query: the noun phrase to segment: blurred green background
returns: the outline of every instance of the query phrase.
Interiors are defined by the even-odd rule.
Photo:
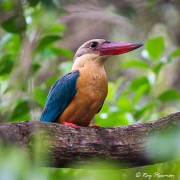
[[[108,96],[101,111],[95,118],[93,123],[97,124],[104,127],[109,126],[117,126],[128,125],[138,122],[145,122],[157,119],[159,117],[178,111],[180,106],[180,3],[178,0],[110,0],[93,0],[87,1],[79,0],[75,1],[71,0],[0,0],[0,47],[0,123],[9,122],[17,122],[27,120],[39,120],[40,115],[43,108],[48,91],[57,78],[71,70],[73,55],[79,46],[86,41],[95,38],[100,38],[117,41],[138,42],[144,42],[144,47],[130,53],[109,59],[105,67],[108,75],[109,83],[109,91]],[[0,179],[80,179],[135,179],[138,172],[152,174],[153,177],[159,179],[153,175],[156,171],[162,174],[173,174],[176,176],[171,179],[180,179],[180,161],[176,160],[166,163],[140,168],[135,168],[128,170],[88,170],[90,167],[85,170],[39,168],[38,163],[35,166],[25,152],[16,148],[5,147],[1,146],[0,155]],[[151,146],[159,153],[171,142],[171,147],[162,156],[166,156],[174,153],[176,155],[172,158],[179,159],[180,154],[179,149],[180,140],[179,131],[175,129],[176,133],[168,132],[165,137],[157,138],[157,143]],[[109,165],[107,161],[107,168],[114,168]],[[141,176],[136,179],[146,178]]]

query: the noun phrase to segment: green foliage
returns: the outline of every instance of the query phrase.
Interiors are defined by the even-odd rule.
[[[18,15],[20,14],[16,15],[15,15],[9,18],[5,21],[1,23],[2,27],[7,31],[11,33],[21,33],[25,31],[26,29],[26,21],[23,15]]]
[[[122,68],[132,68],[136,67],[139,68],[137,67],[142,68],[149,68],[148,64],[145,62],[138,60],[128,60],[126,61],[121,64]]]
[[[156,37],[158,38],[151,39],[146,42],[146,48],[150,56],[153,60],[157,60],[161,56],[164,49],[164,38],[162,37]]]
[[[1,57],[0,66],[0,73],[1,75],[5,75],[10,73],[13,67],[14,63],[12,58],[10,54],[7,54]]]
[[[175,57],[180,56],[180,48],[178,48],[173,52],[171,53],[171,57]]]
[[[37,5],[40,1],[41,0],[28,0],[30,6],[34,6],[33,7]]]
[[[30,117],[29,113],[29,109],[28,102],[25,100],[23,100],[19,99],[14,108],[12,112],[12,116],[9,118],[11,118],[13,122],[17,122],[25,120],[28,120]]]
[[[36,50],[37,51],[41,51],[45,48],[50,44],[60,39],[61,37],[57,35],[47,35],[44,37],[42,37],[42,40],[41,38],[37,45]]]
[[[1,121],[6,122],[14,122],[31,119],[36,108],[43,108],[48,91],[58,77],[57,75],[52,75],[52,81],[48,80],[48,76],[46,77],[47,81],[40,81],[38,76],[41,76],[42,66],[52,66],[49,70],[55,69],[52,65],[56,63],[58,68],[57,59],[62,56],[66,59],[72,58],[72,52],[59,46],[57,43],[61,40],[65,29],[64,25],[54,20],[58,14],[58,9],[52,9],[54,2],[36,1],[28,1],[28,4],[24,5],[20,3],[16,3],[15,1],[4,0],[2,4],[0,4],[0,8],[3,14],[13,14],[0,21],[1,27],[7,33],[3,33],[0,42],[0,72],[1,96],[0,113]],[[56,74],[61,74],[62,70],[64,74],[64,69],[60,68],[57,70]],[[53,61],[54,62],[48,65],[48,61]],[[46,8],[50,4],[52,5],[50,8]],[[39,115],[35,118],[39,119]]]
[[[164,101],[165,102],[166,101],[179,100],[180,98],[180,94],[177,90],[173,89],[170,89],[165,91],[159,95],[158,99],[163,102]]]

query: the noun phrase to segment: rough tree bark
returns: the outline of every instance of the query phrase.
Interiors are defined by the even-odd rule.
[[[142,124],[138,123],[130,126],[107,128],[100,128],[98,129],[86,127],[78,127],[78,129],[58,124],[52,123],[42,123],[34,121],[29,121],[18,123],[8,123],[0,124],[0,138],[5,144],[9,144],[14,143],[25,148],[30,152],[32,151],[33,137],[38,133],[43,146],[40,151],[40,156],[41,154],[44,161],[44,166],[55,167],[71,167],[75,164],[78,165],[83,166],[93,159],[110,160],[117,162],[124,163],[131,166],[140,166],[152,164],[154,163],[148,158],[146,150],[147,148],[147,137],[153,133],[159,133],[163,130],[170,129],[174,127],[180,126],[180,112],[177,112],[168,116],[146,123]],[[49,155],[47,156],[43,156],[44,153]],[[98,161],[92,161],[95,163]]]

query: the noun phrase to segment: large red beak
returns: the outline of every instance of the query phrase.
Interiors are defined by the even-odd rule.
[[[141,43],[133,43],[117,42],[106,42],[102,44],[98,49],[100,53],[100,55],[117,55],[125,53],[136,49],[144,45]]]

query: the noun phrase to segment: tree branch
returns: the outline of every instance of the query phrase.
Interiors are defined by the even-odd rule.
[[[88,163],[91,159],[111,160],[122,163],[123,162],[131,166],[139,166],[153,164],[149,158],[146,155],[145,149],[147,145],[147,137],[153,133],[158,133],[162,130],[169,129],[175,127],[180,126],[180,112],[177,112],[168,116],[146,123],[142,124],[138,123],[130,126],[107,128],[100,128],[98,129],[86,127],[78,127],[78,129],[54,123],[42,123],[34,121],[29,121],[18,123],[8,123],[0,124],[0,139],[2,139],[4,143],[9,144],[14,143],[19,145],[25,148],[30,152],[32,151],[32,139],[36,134],[40,134],[40,139],[43,145],[44,145],[40,153],[42,155],[44,162],[52,162],[43,166],[60,167],[70,167],[74,164],[84,165]],[[42,154],[49,154],[47,157]]]

